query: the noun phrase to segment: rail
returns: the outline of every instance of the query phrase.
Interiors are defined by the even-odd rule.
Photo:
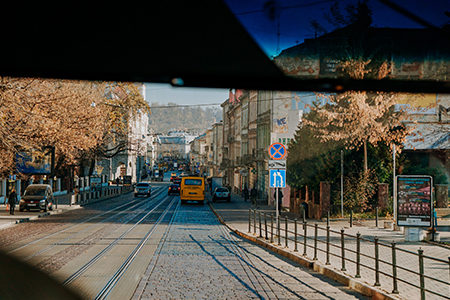
[[[256,210],[250,209],[249,213],[248,232],[277,245],[281,247],[283,241],[285,248],[293,247],[294,252],[299,252],[299,246],[303,248],[302,256],[313,259],[315,261],[322,259],[326,265],[332,265],[348,275],[368,281],[372,276],[374,286],[392,289],[392,294],[401,294],[412,288],[417,289],[420,294],[420,299],[425,300],[427,295],[432,299],[450,299],[450,257],[446,260],[427,255],[423,249],[419,248],[416,252],[401,248],[394,242],[389,244],[381,242],[377,236],[372,239],[362,237],[359,232],[355,235],[346,234],[344,228],[339,231],[330,229],[329,221],[324,229],[316,223],[312,225],[308,223],[304,217],[300,222],[296,219],[292,220],[286,218],[275,218],[273,214],[262,213]],[[349,265],[355,270],[354,274],[350,274]]]

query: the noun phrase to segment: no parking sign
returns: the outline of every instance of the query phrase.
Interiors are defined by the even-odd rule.
[[[284,145],[280,143],[274,143],[270,145],[269,150],[269,156],[274,160],[280,160],[284,158],[286,154],[286,149]]]

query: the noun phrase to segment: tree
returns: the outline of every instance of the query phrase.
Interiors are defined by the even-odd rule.
[[[317,129],[317,136],[322,142],[335,141],[343,141],[348,149],[358,148],[362,146],[364,149],[364,170],[368,170],[367,163],[367,143],[377,146],[380,141],[389,144],[395,143],[401,145],[413,128],[402,124],[406,117],[405,111],[400,109],[396,110],[395,105],[404,101],[404,94],[395,93],[357,91],[349,91],[338,94],[319,94],[319,96],[326,99],[327,104],[323,106],[311,106],[311,109],[317,113],[319,122],[313,121],[305,120],[307,124]],[[353,78],[357,79],[361,79],[368,73],[373,71],[365,68],[371,61],[354,60],[341,63],[341,67]],[[380,77],[387,75],[385,64],[377,71]]]
[[[38,149],[49,146],[55,147],[56,157],[56,168],[62,169],[68,166],[78,164],[82,153],[86,153],[105,143],[115,134],[121,134],[127,126],[128,118],[138,111],[150,110],[141,96],[139,100],[137,87],[130,83],[110,83],[28,78],[22,78],[0,77],[0,134],[2,138],[0,142],[0,172],[6,175],[15,171],[14,156],[20,150]],[[122,86],[131,96],[123,98],[111,97],[112,87]]]

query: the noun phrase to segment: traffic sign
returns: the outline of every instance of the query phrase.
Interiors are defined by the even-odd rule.
[[[268,164],[268,168],[271,169],[286,169],[286,160],[269,160]]]
[[[276,160],[280,160],[284,158],[286,154],[286,149],[284,145],[280,143],[274,143],[270,145],[269,150],[269,154],[270,158]]]
[[[269,175],[270,181],[270,187],[275,188],[286,187],[286,170],[270,170],[270,177]]]

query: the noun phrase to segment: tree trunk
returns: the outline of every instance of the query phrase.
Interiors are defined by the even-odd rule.
[[[368,164],[367,149],[367,142],[365,139],[364,144],[364,171],[367,172],[368,168]]]

